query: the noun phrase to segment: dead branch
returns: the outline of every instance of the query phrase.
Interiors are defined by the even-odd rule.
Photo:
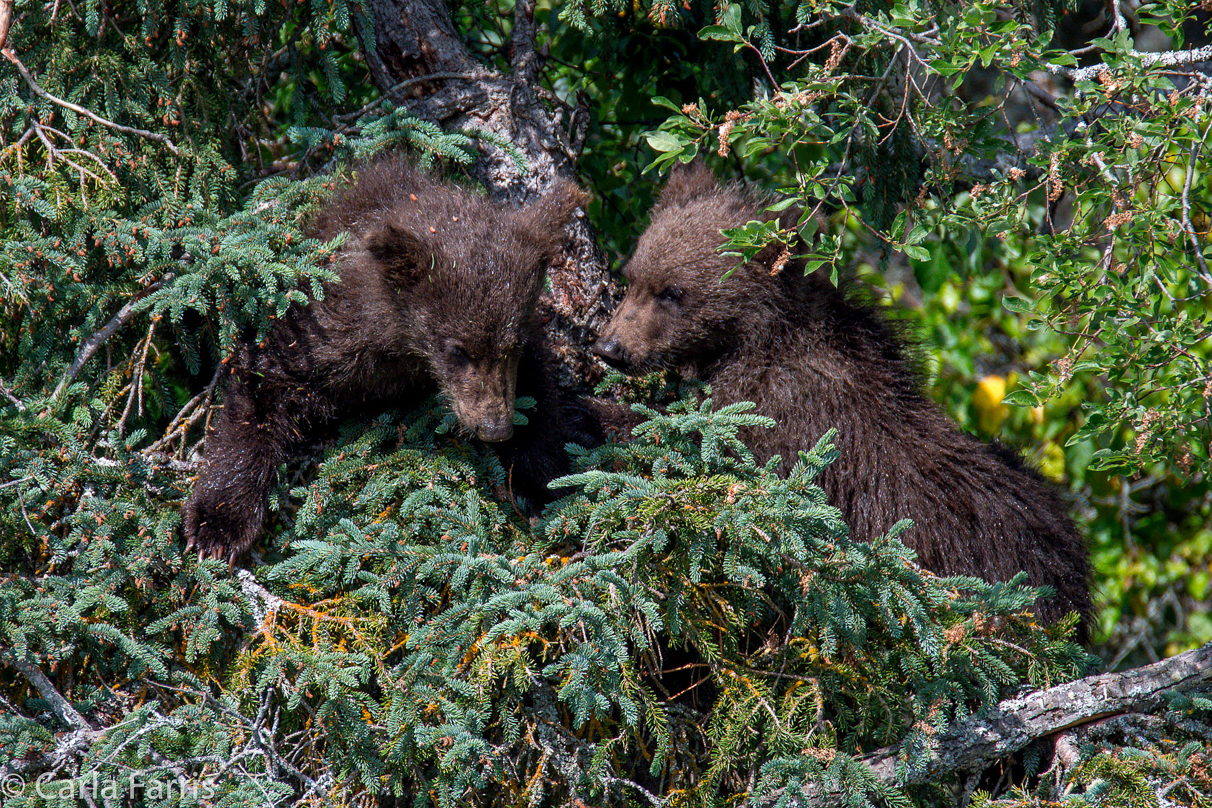
[[[162,278],[154,282],[138,293],[119,310],[104,327],[92,335],[83,345],[80,352],[51,396],[52,400],[57,398],[99,348],[134,315],[138,303],[148,295],[162,287],[164,283],[171,281],[175,274],[169,273]]]
[[[887,747],[859,758],[882,783],[918,786],[952,773],[978,771],[1025,748],[1035,740],[1113,717],[1154,711],[1163,701],[1163,694],[1169,691],[1187,693],[1212,691],[1212,642],[1202,647],[1153,664],[1122,672],[1096,675],[1002,702],[988,713],[953,726],[934,742],[935,757],[923,768],[910,771],[903,780],[897,777],[897,767],[903,758],[900,746]],[[810,804],[828,803],[830,795],[822,795],[815,789],[806,789],[802,796]],[[760,804],[773,804],[782,792],[767,794]],[[1066,747],[1059,754],[1072,754]]]
[[[39,693],[43,699],[49,703],[64,723],[78,731],[91,732],[95,730],[89,723],[57,690],[52,682],[39,668],[19,657],[12,651],[0,652],[0,659],[21,673]]]

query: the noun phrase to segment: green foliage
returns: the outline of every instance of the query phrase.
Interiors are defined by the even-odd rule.
[[[713,413],[709,400],[650,415],[633,442],[579,453],[582,470],[561,483],[570,492],[532,529],[493,493],[507,482],[494,456],[436,428],[445,413],[429,409],[360,426],[325,455],[312,482],[291,491],[302,503],[269,552],[277,563],[233,577],[217,562],[184,562],[172,548],[176,515],[170,503],[131,502],[129,520],[86,531],[99,515],[85,508],[55,533],[55,545],[13,558],[16,575],[0,585],[0,632],[13,653],[73,672],[64,692],[85,714],[122,708],[122,719],[90,736],[81,767],[55,788],[183,777],[214,799],[240,804],[252,784],[279,799],[307,790],[343,805],[369,794],[423,794],[442,806],[489,794],[496,805],[583,801],[631,803],[639,787],[697,804],[800,786],[840,789],[858,804],[906,800],[907,792],[860,777],[853,755],[902,741],[910,767],[928,760],[931,736],[1026,683],[1042,687],[1079,674],[1087,657],[1058,631],[1041,631],[1023,611],[1035,593],[1021,586],[923,575],[895,537],[856,545],[812,478],[836,455],[827,437],[783,478],[754,464],[736,430],[767,422],[737,404]],[[0,728],[0,746],[36,761],[58,743],[37,725],[60,726],[47,702],[10,686],[3,694],[15,716]],[[136,490],[155,492],[153,471],[127,460],[109,474],[141,475]],[[42,805],[32,787],[6,805]]]
[[[165,0],[40,4],[17,0],[9,45],[27,73],[0,59],[0,358],[0,760],[4,806],[466,803],[715,804],[743,799],[787,804],[805,787],[848,804],[953,804],[953,778],[910,790],[874,781],[857,756],[898,744],[907,771],[926,765],[932,737],[1004,695],[1074,677],[1087,662],[1059,628],[1041,631],[1023,612],[1033,593],[1016,585],[923,576],[894,536],[855,546],[811,479],[833,455],[825,440],[784,478],[754,465],[734,436],[751,412],[686,404],[651,416],[634,443],[582,453],[565,497],[532,525],[511,508],[508,480],[493,455],[440,427],[449,417],[428,407],[347,427],[314,468],[288,469],[256,574],[181,556],[178,516],[222,366],[233,341],[264,332],[292,301],[321,292],[334,245],[309,241],[301,224],[348,162],[393,146],[454,166],[469,164],[481,132],[446,132],[377,97],[356,45],[372,41],[362,4]],[[1061,100],[1060,130],[1014,173],[1002,164],[987,179],[973,160],[997,153],[1006,97],[981,84],[984,67],[1004,67],[1004,88],[1025,87],[1029,70],[1066,61],[1051,38],[1059,8],[1039,2],[1008,18],[991,4],[939,7],[937,31],[924,6],[594,1],[537,10],[547,27],[552,91],[593,117],[581,164],[606,249],[626,255],[653,194],[644,167],[720,152],[818,214],[801,222],[811,261],[843,268],[920,305],[924,330],[938,348],[937,392],[962,425],[1036,445],[1045,472],[1072,482],[1088,525],[1109,626],[1171,651],[1206,640],[1212,540],[1200,394],[1209,357],[1202,245],[1208,226],[1204,103],[1131,53],[1126,36],[1100,41],[1109,81],[1084,81]],[[1171,799],[1208,804],[1207,699],[1194,698],[1139,726],[1092,735],[1063,779],[996,800],[1077,799],[1114,806],[1169,786]],[[508,65],[508,7],[460,4],[454,16],[486,62]],[[779,228],[747,225],[733,234],[737,253],[759,249]],[[886,82],[908,40],[923,84]],[[1046,402],[1037,410],[1002,405],[1016,378]],[[1105,100],[1119,112],[1084,130],[1062,125]],[[1185,7],[1149,7],[1173,37]],[[1061,184],[1074,212],[1049,204]]]
[[[681,37],[668,29],[680,26],[735,60],[727,74],[746,76],[752,88],[740,98],[719,91],[718,76],[704,68],[693,85],[669,71],[656,80],[646,116],[660,124],[620,132],[620,144],[637,141],[647,148],[615,172],[628,176],[646,164],[662,171],[698,156],[728,162],[798,203],[806,267],[853,273],[920,310],[928,345],[938,359],[937,392],[965,427],[1024,446],[1056,481],[1069,482],[1091,539],[1108,607],[1102,618],[1116,658],[1143,658],[1141,644],[1171,651],[1212,640],[1206,579],[1212,429],[1212,277],[1207,268],[1207,107],[1199,82],[1137,50],[1151,33],[1167,35],[1176,50],[1199,24],[1185,3],[1151,4],[1138,19],[1153,31],[1104,17],[1105,35],[1074,41],[1077,29],[1099,25],[1063,3],[736,3],[705,11],[695,3],[671,19],[657,1],[624,15],[633,35]],[[754,223],[729,231],[730,250],[747,257],[790,230]],[[561,14],[585,28],[614,25],[597,6],[571,4]],[[598,82],[605,110],[623,99]]]

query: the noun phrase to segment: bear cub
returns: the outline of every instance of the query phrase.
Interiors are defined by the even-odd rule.
[[[1026,570],[1031,585],[1051,585],[1056,594],[1036,605],[1040,618],[1050,623],[1072,610],[1089,618],[1088,565],[1082,539],[1051,486],[1007,448],[983,443],[958,429],[923,392],[920,366],[898,332],[875,308],[852,300],[819,272],[804,276],[802,261],[780,266],[777,249],[768,249],[743,268],[717,250],[724,240],[720,230],[778,216],[765,210],[768,203],[736,185],[721,186],[703,164],[676,168],[651,213],[651,221],[623,272],[630,283],[625,296],[593,350],[607,362],[632,374],[666,368],[711,384],[716,406],[747,400],[777,423],[773,430],[750,429],[744,437],[760,463],[780,454],[786,467],[834,426],[841,457],[825,470],[819,482],[831,503],[840,509],[856,540],[871,541],[904,517],[916,524],[901,539],[916,552],[923,567],[941,575],[970,575],[998,582]]]
[[[266,524],[268,497],[279,465],[301,451],[324,429],[342,417],[361,411],[417,404],[437,389],[450,404],[462,430],[496,446],[510,474],[512,490],[537,503],[549,498],[545,483],[567,471],[566,441],[595,442],[581,409],[545,381],[553,375],[533,316],[548,266],[561,250],[564,223],[586,196],[564,180],[535,204],[513,210],[444,182],[396,155],[361,167],[354,182],[341,189],[308,224],[309,236],[325,240],[349,233],[334,259],[341,280],[325,286],[323,299],[291,307],[260,346],[247,339],[233,357],[221,409],[207,439],[202,469],[183,511],[187,547],[204,556],[238,558],[258,539]],[[516,394],[533,396],[546,424],[513,428],[514,407]]]

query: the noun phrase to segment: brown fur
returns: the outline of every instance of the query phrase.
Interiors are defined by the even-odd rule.
[[[1052,586],[1058,594],[1038,605],[1041,617],[1049,622],[1072,610],[1089,617],[1088,566],[1082,540],[1053,488],[1004,446],[985,444],[959,430],[922,391],[920,370],[902,338],[875,309],[850,300],[819,273],[806,276],[795,262],[772,276],[774,252],[732,272],[736,259],[719,254],[722,229],[771,218],[765,203],[738,187],[721,187],[703,165],[693,165],[674,173],[652,212],[651,222],[624,271],[631,285],[594,351],[632,373],[666,367],[711,383],[717,406],[747,399],[778,424],[773,430],[753,429],[744,436],[761,463],[778,454],[787,468],[831,427],[837,427],[840,458],[823,473],[820,484],[860,541],[877,537],[902,518],[914,519],[915,527],[902,536],[925,568],[944,575],[973,575],[1000,582],[1025,569],[1031,584]]]
[[[578,414],[546,382],[550,372],[533,317],[547,267],[561,247],[564,222],[585,195],[565,181],[537,203],[519,210],[470,194],[394,156],[359,168],[356,181],[340,191],[310,223],[310,234],[322,240],[349,233],[336,258],[340,282],[326,286],[323,299],[291,308],[260,347],[250,340],[238,348],[226,388],[223,408],[207,441],[204,466],[183,513],[188,545],[205,555],[238,557],[252,545],[265,527],[268,494],[278,467],[304,447],[317,432],[340,417],[370,408],[413,405],[438,389],[451,404],[462,428],[489,443],[511,438],[516,391],[538,398],[544,427],[523,428],[500,451],[513,470],[514,489],[534,499],[547,499],[546,482],[566,469],[565,440],[591,441]]]

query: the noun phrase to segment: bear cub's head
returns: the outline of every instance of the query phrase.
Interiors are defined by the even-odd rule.
[[[566,220],[588,197],[571,183],[560,179],[545,196],[520,210],[475,194],[400,162],[388,162],[365,169],[327,221],[318,222],[317,231],[350,232],[340,286],[349,286],[354,275],[358,287],[372,286],[378,291],[350,302],[368,311],[350,313],[365,329],[381,329],[367,344],[391,358],[422,364],[452,407],[462,428],[484,441],[497,442],[511,438],[519,362],[525,345],[538,338],[534,315],[549,264],[561,253]]]
[[[742,268],[735,257],[718,252],[725,239],[720,231],[775,216],[764,209],[768,205],[737,185],[720,185],[705,165],[697,162],[675,168],[651,213],[650,225],[640,238],[634,254],[622,270],[628,284],[626,294],[592,351],[615,367],[633,374],[669,368],[692,376],[719,359],[721,352],[743,344],[746,332],[765,325],[778,316],[777,307],[786,296],[785,281],[771,274],[771,262],[783,251],[776,245]]]

